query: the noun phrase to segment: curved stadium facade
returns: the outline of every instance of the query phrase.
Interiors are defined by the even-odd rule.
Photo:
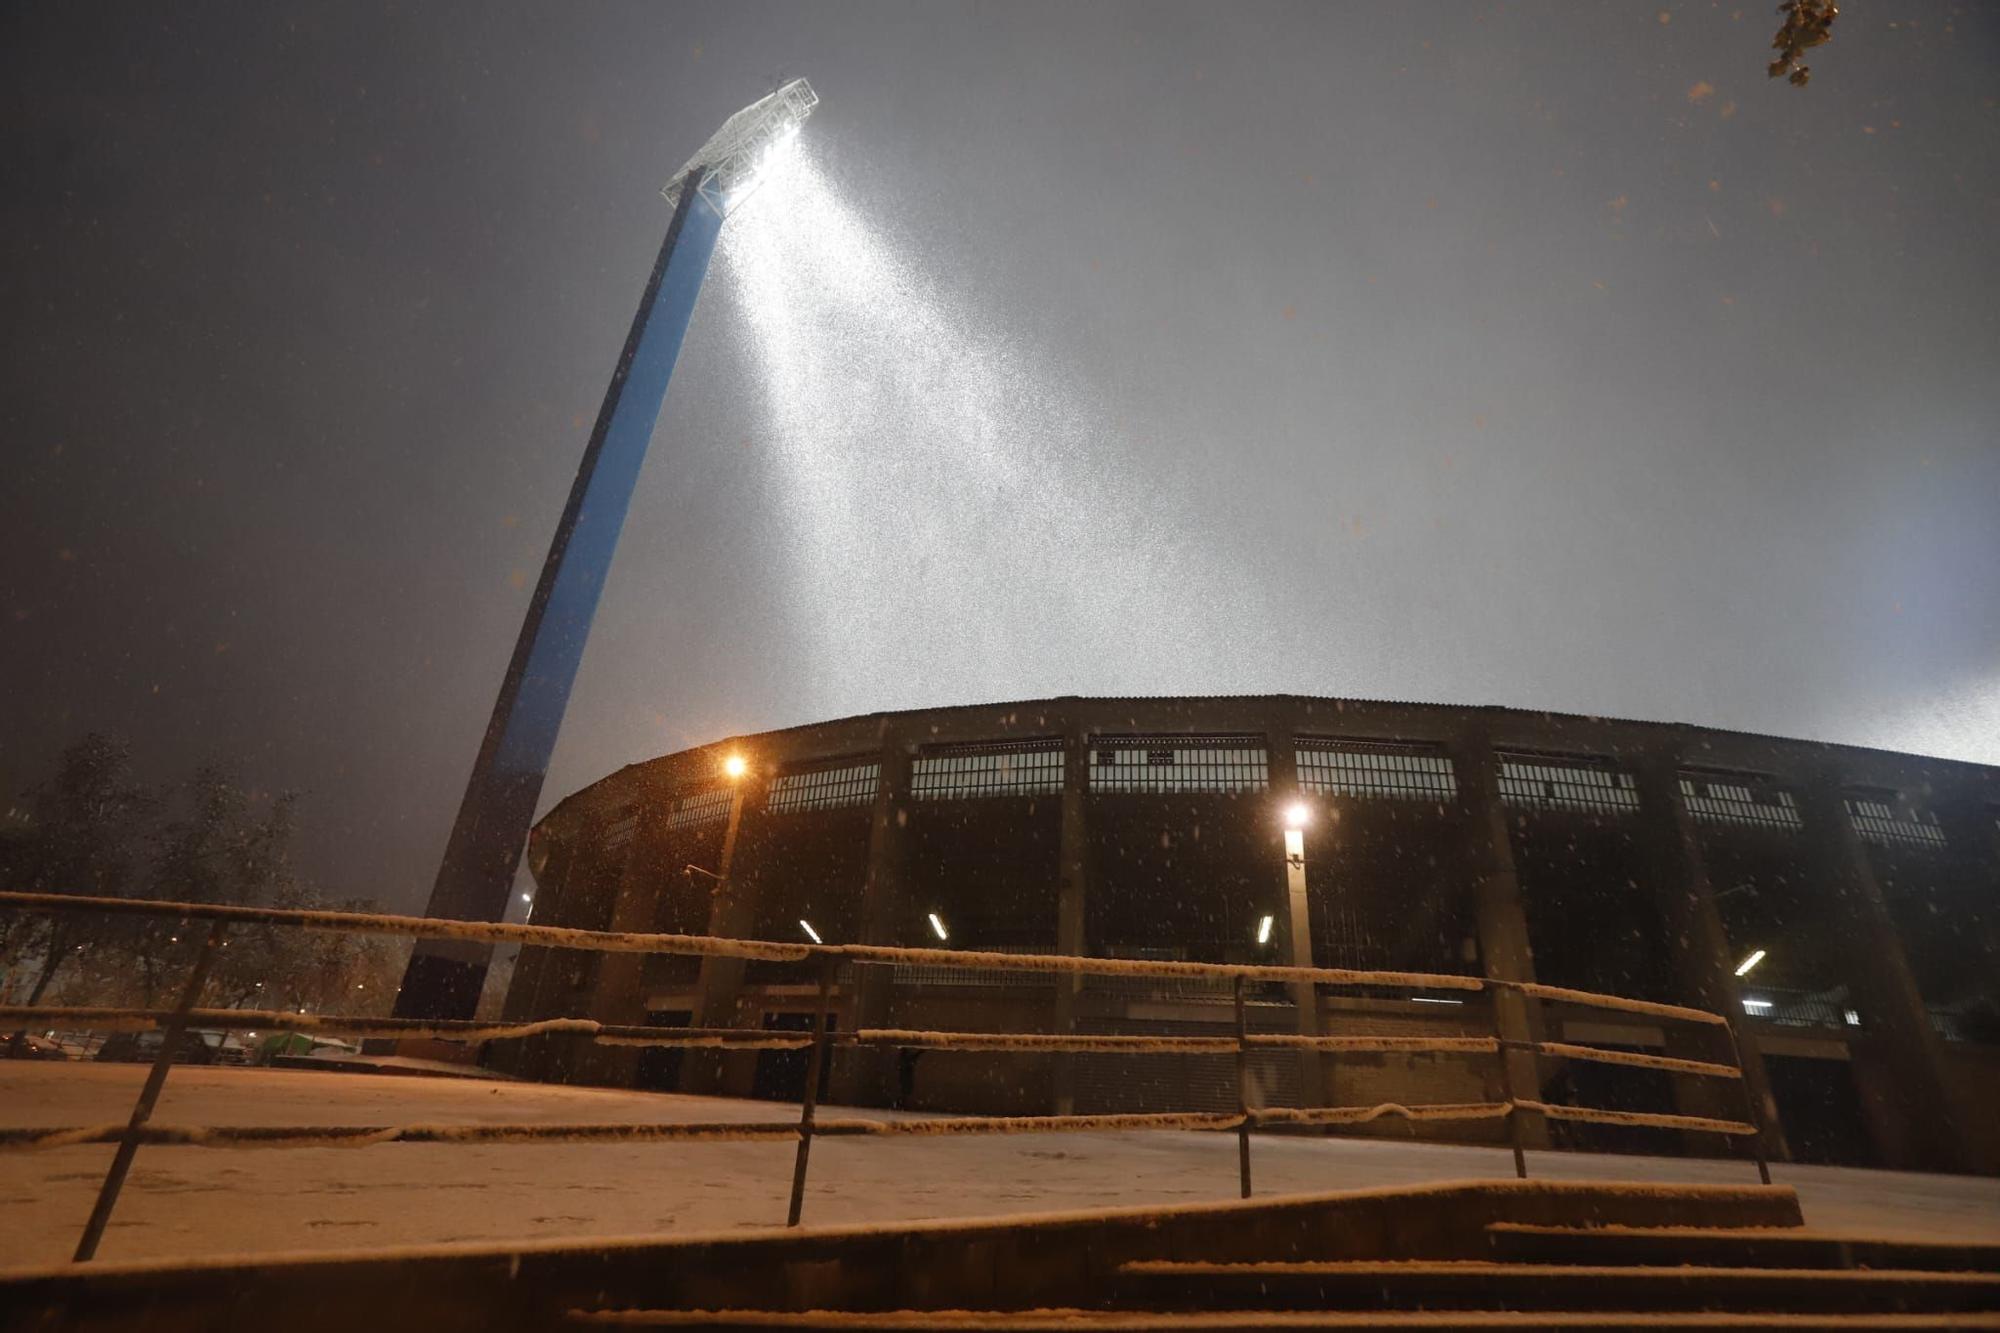
[[[1736,1016],[1750,1092],[1762,1099],[1776,1152],[1797,1160],[2000,1171],[2000,770],[1915,756],[1696,728],[1511,710],[1282,697],[1049,700],[869,715],[731,739],[625,768],[566,799],[540,821],[531,844],[536,924],[826,942],[1484,975],[1710,1008]],[[1202,1035],[1234,1031],[1231,994],[1191,982],[1115,976],[1084,979],[928,965],[841,972],[832,999],[836,1027]],[[866,1054],[843,1048],[829,1070],[830,1096],[857,1103],[1010,1114],[1231,1108],[1237,1092],[1232,1058],[1212,1055]],[[807,965],[526,949],[505,1001],[508,1018],[589,1017],[605,1022],[810,1028],[816,991]],[[544,1037],[513,1045],[507,1063],[535,1078],[795,1098],[806,1061],[797,1050],[697,1056]],[[1265,1104],[1491,1101],[1495,1075],[1470,1062],[1390,1054],[1320,1059],[1272,1049],[1252,1057],[1255,1093]],[[1362,994],[1255,993],[1248,1022],[1263,1031],[1430,1035],[1494,1031],[1484,997],[1374,989]],[[1653,1069],[1543,1062],[1543,1099],[1724,1113]],[[1701,1058],[1655,1024],[1545,1002],[1511,1018],[1522,1040],[1581,1040]],[[1666,1130],[1559,1124],[1577,1147],[1671,1148]],[[1282,811],[1304,806],[1303,873],[1288,860]]]

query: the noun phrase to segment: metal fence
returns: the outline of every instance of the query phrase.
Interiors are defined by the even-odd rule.
[[[0,892],[0,908],[39,913],[96,912],[208,922],[209,931],[172,1010],[59,1006],[0,1006],[0,1031],[49,1026],[105,1031],[160,1031],[161,1045],[125,1125],[0,1128],[0,1150],[115,1143],[116,1150],[73,1258],[93,1258],[136,1154],[142,1144],[272,1148],[405,1143],[795,1141],[787,1225],[799,1224],[812,1143],[822,1136],[971,1135],[1152,1129],[1233,1131],[1238,1139],[1239,1193],[1252,1195],[1250,1130],[1266,1126],[1354,1126],[1393,1116],[1414,1123],[1506,1123],[1517,1176],[1527,1176],[1523,1129],[1526,1119],[1659,1128],[1748,1140],[1762,1181],[1769,1183],[1759,1111],[1745,1084],[1732,1023],[1708,1011],[1527,983],[1453,975],[781,942],[439,920],[390,915]],[[509,1041],[556,1033],[621,1046],[810,1051],[798,1120],[751,1122],[484,1125],[156,1126],[150,1120],[185,1033],[203,1027],[295,1029],[365,1038],[440,1037],[464,1041]],[[611,1025],[577,1017],[520,1023],[382,1018],[199,1007],[211,967],[230,927],[245,925],[523,945],[597,952],[709,956],[816,965],[815,1019],[811,1033],[686,1026]],[[873,1049],[975,1052],[1225,1054],[1235,1057],[1235,1110],[826,1120],[817,1117],[820,1078],[834,1044]],[[862,1029],[835,1034],[828,1023],[837,980],[862,967],[975,969],[1042,976],[1148,978],[1224,985],[1234,1000],[1233,1034],[1177,1036]],[[1502,1034],[1498,1003],[1486,1006],[1490,1035],[1425,1036],[1253,1033],[1245,1020],[1246,989],[1272,983],[1295,987],[1476,992],[1639,1015],[1654,1022],[1721,1030],[1730,1056],[1727,1063],[1676,1058],[1579,1043],[1510,1039]],[[1263,1048],[1338,1055],[1425,1054],[1495,1061],[1503,1099],[1489,1102],[1252,1108],[1248,1098],[1249,1055]],[[1745,1120],[1555,1104],[1516,1094],[1507,1056],[1519,1053],[1533,1060],[1591,1061],[1736,1083]]]

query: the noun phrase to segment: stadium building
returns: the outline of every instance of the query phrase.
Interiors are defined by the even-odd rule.
[[[630,766],[565,799],[538,824],[530,848],[537,925],[958,949],[1482,975],[1694,1006],[1736,1015],[1748,1092],[1763,1105],[1772,1154],[1801,1161],[2000,1172],[2000,770],[1918,756],[1688,727],[1511,710],[1275,696],[1048,700],[877,714],[745,736]],[[1233,997],[1226,983],[1120,976],[1081,979],[925,964],[839,970],[832,1000],[835,1027],[1195,1035],[1233,1032]],[[841,1051],[827,1071],[826,1095],[855,1103],[1008,1114],[1230,1108],[1237,1094],[1233,1056]],[[573,1016],[608,1022],[810,1028],[817,995],[813,965],[526,949],[505,1001],[509,1020]],[[1493,1015],[1485,991],[1257,987],[1247,1010],[1253,1031],[1376,1034],[1509,1033],[1703,1057],[1655,1022],[1545,1001]],[[803,1091],[804,1053],[631,1049],[551,1036],[496,1047],[494,1060],[532,1078],[787,1098]],[[1492,1100],[1496,1073],[1478,1061],[1393,1054],[1327,1057],[1259,1048],[1251,1082],[1264,1105]],[[1545,1061],[1528,1067],[1546,1101],[1740,1115],[1694,1083],[1652,1069]],[[1675,1151],[1670,1130],[1569,1124],[1537,1127],[1580,1147]]]

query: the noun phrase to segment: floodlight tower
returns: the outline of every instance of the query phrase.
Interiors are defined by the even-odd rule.
[[[426,909],[429,917],[497,921],[504,911],[582,654],[627,510],[722,223],[784,156],[819,100],[804,79],[796,79],[732,115],[662,190],[673,214],[582,459],[507,669]],[[444,1019],[473,1017],[491,955],[491,946],[467,941],[419,941],[394,1007],[398,1016]]]

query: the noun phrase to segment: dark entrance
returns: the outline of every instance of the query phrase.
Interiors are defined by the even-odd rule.
[[[751,1095],[759,1100],[803,1101],[811,1052],[809,1048],[759,1052]],[[811,1033],[815,1015],[805,1012],[766,1013],[764,1024],[765,1030]],[[833,1061],[829,1059],[822,1063],[817,1097],[823,1101],[827,1095]],[[832,1032],[835,1026],[834,1015],[828,1014],[828,1032]]]
[[[1662,1071],[1571,1059],[1545,1086],[1544,1095],[1554,1103],[1642,1113],[1672,1113],[1675,1109],[1672,1075]],[[1574,1149],[1584,1151],[1672,1156],[1682,1152],[1676,1132],[1656,1127],[1613,1125],[1574,1121],[1556,1121],[1550,1125],[1550,1134]],[[1636,1054],[1659,1054],[1639,1047],[1615,1047]],[[1610,1047],[1610,1043],[1592,1043]]]
[[[1801,1163],[1880,1166],[1848,1060],[1765,1055],[1768,1077],[1793,1160]]]
[[[648,1047],[641,1050],[635,1070],[635,1086],[641,1089],[667,1092],[678,1091],[684,1052],[682,1047]],[[649,1026],[679,1027],[692,1025],[692,1011],[647,1011],[646,1022]]]

